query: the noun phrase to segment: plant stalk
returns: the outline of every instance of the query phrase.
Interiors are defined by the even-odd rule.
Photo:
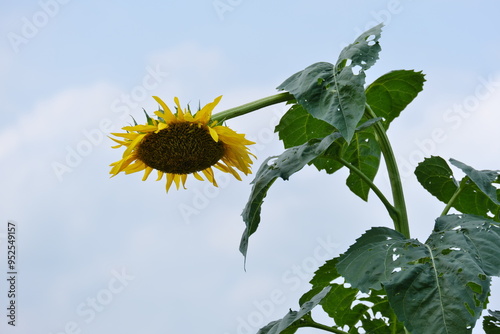
[[[364,182],[368,184],[370,188],[379,198],[382,202],[386,208],[390,216],[393,220],[398,219],[398,211],[394,207],[388,200],[381,191],[363,172],[343,158],[340,158],[339,161],[341,163],[350,170],[358,175]]]
[[[394,154],[384,127],[380,122],[377,122],[373,125],[377,134],[386,165],[390,181],[393,198],[394,207],[397,212],[396,215],[397,219],[393,219],[395,228],[399,232],[406,236],[405,237],[410,238],[410,233],[407,212],[401,179]],[[376,118],[377,116],[368,104],[365,104],[365,115],[370,118]]]
[[[453,205],[454,202],[458,196],[462,191],[464,189],[468,179],[468,177],[467,177],[463,180],[461,181],[459,186],[454,193],[447,204],[446,205],[441,214],[441,216],[443,216],[447,214]]]
[[[295,99],[293,95],[287,92],[284,92],[277,94],[254,101],[237,107],[231,108],[221,112],[214,114],[211,118],[212,121],[216,121],[220,122],[236,117],[255,111],[259,109],[273,105],[279,103],[290,101]]]
[[[338,334],[348,334],[347,332],[325,325],[318,323],[314,321],[308,321],[307,325],[305,326],[300,326],[303,327],[310,327],[324,330],[325,331],[326,331]]]

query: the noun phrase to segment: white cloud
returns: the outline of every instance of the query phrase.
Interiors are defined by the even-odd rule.
[[[0,140],[3,144],[0,150],[0,159],[4,159],[8,154],[18,150],[29,150],[35,147],[44,151],[59,147],[64,148],[64,144],[79,138],[87,127],[96,127],[102,118],[111,117],[110,105],[113,98],[118,95],[117,89],[107,84],[99,83],[88,87],[68,89],[52,97],[37,103],[32,111],[28,111],[19,118],[16,123],[6,128],[0,135]],[[43,143],[45,147],[38,147]]]

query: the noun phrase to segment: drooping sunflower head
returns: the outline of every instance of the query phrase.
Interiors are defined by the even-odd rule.
[[[246,175],[251,173],[250,167],[252,163],[251,156],[255,157],[249,150],[247,146],[255,143],[246,139],[243,134],[239,134],[224,125],[219,125],[217,121],[211,121],[212,112],[222,97],[218,97],[212,102],[206,105],[193,115],[189,108],[183,110],[177,97],[174,98],[176,113],[172,112],[169,108],[160,98],[152,96],[160,104],[161,109],[155,112],[156,119],[146,114],[147,124],[122,127],[125,133],[111,133],[117,138],[110,138],[119,144],[112,148],[126,147],[121,160],[111,164],[112,168],[110,174],[114,176],[123,171],[126,175],[144,170],[143,182],[154,169],[158,172],[158,181],[166,174],[166,187],[167,193],[174,182],[178,190],[181,184],[185,188],[186,178],[191,173],[197,180],[204,180],[203,176],[214,185],[217,186],[212,167],[231,174],[237,179],[241,180],[238,170]]]

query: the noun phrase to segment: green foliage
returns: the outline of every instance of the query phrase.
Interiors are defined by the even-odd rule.
[[[316,63],[295,74],[278,86],[278,90],[285,90],[293,94],[299,104],[313,116],[330,124],[336,128],[349,143],[352,138],[356,128],[364,113],[366,98],[364,92],[365,76],[364,71],[373,65],[378,58],[380,47],[378,43],[382,26],[378,25],[359,36],[354,43],[343,49],[335,65],[327,62]]]
[[[302,304],[299,311],[289,311],[285,317],[277,321],[272,322],[258,331],[257,334],[276,334],[280,333],[287,334],[291,334],[295,333],[296,329],[302,326],[311,310],[321,301],[330,290],[330,288],[326,287],[320,292],[314,296],[308,301]]]
[[[335,63],[322,62],[314,64],[288,78],[277,88],[291,93],[292,105],[276,127],[285,149],[281,155],[266,159],[256,173],[249,199],[242,214],[246,227],[240,243],[240,250],[246,259],[249,239],[259,226],[263,200],[278,177],[286,180],[307,165],[313,165],[320,171],[332,174],[344,167],[350,170],[345,184],[356,195],[367,202],[370,193],[374,193],[384,205],[395,228],[373,227],[366,232],[341,256],[328,261],[318,269],[310,282],[313,287],[299,299],[300,310],[289,312],[284,318],[270,323],[258,332],[263,334],[294,333],[303,327],[311,327],[335,333],[450,334],[470,333],[488,302],[491,278],[500,274],[500,171],[478,170],[451,158],[449,163],[466,175],[460,181],[456,179],[449,164],[439,156],[427,157],[415,170],[416,178],[426,190],[445,204],[442,214],[435,222],[434,229],[424,243],[410,238],[405,202],[395,157],[386,133],[391,124],[422,90],[425,79],[421,72],[410,70],[396,70],[383,75],[365,88],[365,73],[378,59],[381,28],[380,24],[362,34],[350,45],[343,49]],[[392,196],[386,196],[374,182],[383,156],[388,173]],[[334,322],[333,326],[320,324],[312,318],[311,310],[318,304]],[[484,319],[483,326],[487,333],[498,333],[500,317],[495,311]],[[447,214],[453,207],[459,214]]]
[[[392,121],[400,115],[401,111],[405,109],[408,104],[412,101],[423,88],[423,84],[425,80],[422,72],[418,72],[406,70],[396,70],[388,73],[380,77],[370,84],[366,90],[366,99],[368,103],[377,116],[383,117],[386,130]]]
[[[500,224],[481,217],[469,215],[448,215],[437,218],[434,230],[424,245],[414,239],[406,239],[402,234],[384,227],[372,228],[356,241],[340,259],[337,269],[353,286],[362,290],[385,288],[392,306],[400,319],[411,333],[465,333],[474,326],[484,307],[489,291],[490,277],[500,275],[500,234]]]
[[[489,316],[485,316],[483,322],[483,328],[486,334],[500,334],[500,311],[494,311],[488,310]]]
[[[240,244],[240,251],[246,258],[249,237],[255,232],[260,222],[260,217],[261,207],[268,190],[278,177],[284,180],[288,180],[290,176],[300,170],[314,159],[322,154],[337,140],[341,137],[340,132],[334,132],[321,139],[312,139],[302,145],[290,148],[277,157],[271,157],[265,160],[257,172],[254,180],[250,198],[242,213],[243,219],[246,224],[246,228],[242,236]],[[360,131],[371,125],[379,119],[375,119],[366,122],[357,129]]]
[[[260,213],[262,204],[268,190],[277,178],[280,177],[286,180],[293,174],[301,169],[308,163],[317,156],[321,154],[336,140],[340,138],[340,134],[335,132],[326,137],[321,140],[317,139],[311,140],[305,144],[288,149],[278,157],[272,157],[265,160],[258,171],[253,181],[253,185],[250,198],[242,214],[246,227],[240,243],[240,251],[246,257],[248,246],[248,240],[251,234],[255,232],[260,222]]]
[[[425,189],[441,201],[451,206],[460,212],[488,217],[496,221],[500,221],[500,205],[497,204],[500,197],[500,191],[493,186],[493,183],[499,184],[499,175],[498,171],[478,171],[456,160],[451,159],[452,164],[462,169],[466,175],[459,183],[454,177],[451,169],[444,159],[434,156],[426,159],[418,165],[415,171],[418,180]]]

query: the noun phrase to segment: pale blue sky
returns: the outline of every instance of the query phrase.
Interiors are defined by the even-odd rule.
[[[186,190],[165,194],[164,182],[141,182],[141,175],[121,175],[109,180],[109,164],[121,156],[105,136],[130,121],[129,114],[142,121],[142,108],[152,112],[157,105],[150,95],[158,95],[171,105],[175,95],[184,103],[204,104],[223,94],[218,111],[276,93],[275,89],[285,78],[317,61],[335,61],[340,50],[366,29],[384,20],[379,61],[367,73],[367,83],[395,68],[422,70],[427,78],[423,92],[391,127],[389,134],[403,170],[412,234],[424,242],[443,206],[420,188],[410,171],[421,156],[436,155],[455,158],[479,169],[499,169],[500,76],[499,5],[497,1],[295,1],[201,0],[178,2],[69,1],[43,0],[0,4],[0,98],[2,102],[0,130],[0,232],[4,233],[8,219],[19,222],[19,318],[15,331],[0,320],[0,333],[55,334],[80,329],[82,333],[187,333],[204,332],[222,334],[254,333],[262,326],[297,307],[297,299],[308,290],[312,272],[328,258],[343,252],[370,226],[391,226],[385,211],[374,196],[367,205],[345,188],[345,172],[330,176],[307,167],[287,181],[277,180],[263,206],[261,227],[251,239],[246,273],[238,246],[244,227],[240,215],[249,194],[252,175],[239,182],[222,176],[219,190],[190,178]],[[227,124],[257,141],[255,170],[266,157],[281,153],[282,147],[272,132],[285,106],[276,106],[231,121]],[[496,278],[490,307],[500,309],[500,281]],[[4,235],[0,234],[0,265],[5,266]],[[6,299],[0,287],[0,309],[4,309]],[[65,172],[54,172],[59,163],[69,167]],[[382,174],[377,181],[386,190],[386,179]],[[318,333],[311,329],[298,333]]]

